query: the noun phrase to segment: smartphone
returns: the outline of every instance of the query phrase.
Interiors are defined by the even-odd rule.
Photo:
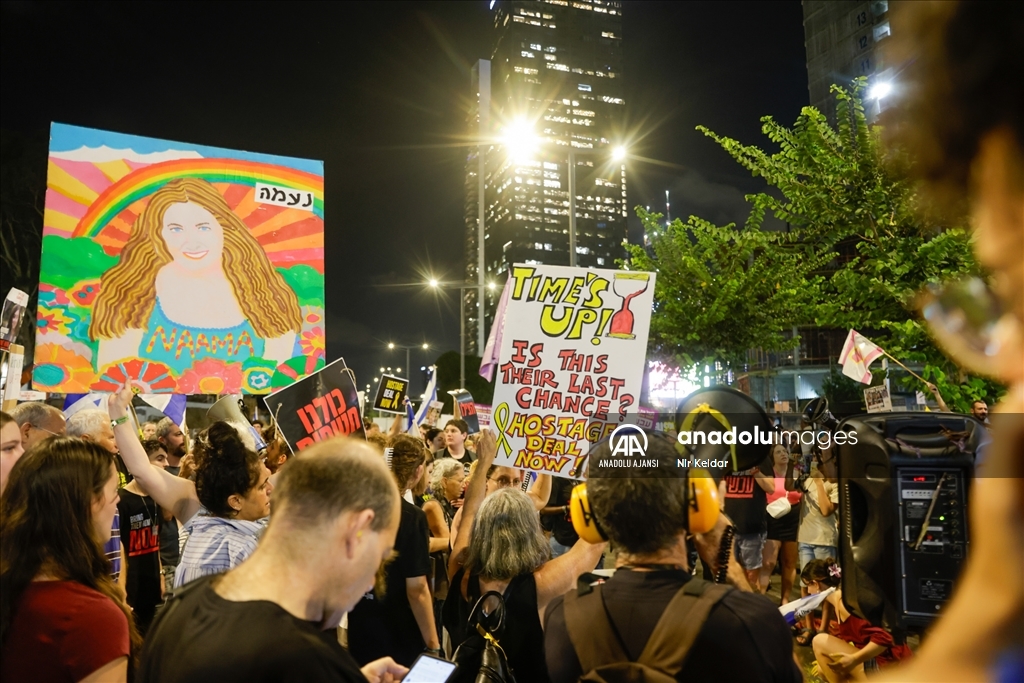
[[[419,655],[406,675],[402,680],[403,683],[446,683],[456,670],[456,664],[424,653]]]

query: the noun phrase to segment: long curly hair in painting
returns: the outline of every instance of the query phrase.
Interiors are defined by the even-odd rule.
[[[275,338],[290,331],[301,332],[301,315],[296,294],[273,267],[261,246],[215,188],[207,181],[195,178],[179,178],[170,181],[154,193],[133,226],[118,263],[102,276],[101,289],[94,303],[89,330],[91,339],[117,338],[130,329],[144,329],[152,313],[156,299],[155,281],[158,271],[173,259],[161,235],[164,214],[172,204],[190,202],[198,204],[213,214],[224,230],[223,268],[241,309],[257,334],[264,338]]]

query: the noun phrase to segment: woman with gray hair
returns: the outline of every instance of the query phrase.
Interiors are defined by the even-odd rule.
[[[592,545],[580,539],[567,554],[550,561],[549,546],[540,527],[538,512],[531,497],[516,488],[502,488],[485,497],[486,476],[496,454],[495,435],[488,430],[483,433],[478,443],[478,462],[471,477],[462,514],[463,533],[457,536],[449,562],[450,589],[443,610],[443,621],[454,649],[471,635],[467,623],[470,612],[480,596],[490,591],[501,592],[505,601],[505,623],[500,642],[516,680],[543,683],[549,680],[544,657],[544,642],[541,618],[549,602],[573,588],[579,576],[595,567],[606,544]]]

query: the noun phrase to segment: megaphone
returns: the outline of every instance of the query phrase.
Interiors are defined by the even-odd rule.
[[[719,432],[723,434],[733,431],[761,436],[775,433],[775,426],[761,406],[747,395],[728,387],[712,387],[695,391],[680,402],[676,415],[676,427],[682,437],[682,432]],[[683,445],[691,457],[698,459],[719,460],[726,459],[730,461],[730,470],[735,472],[747,470],[761,464],[770,453],[772,445],[763,443],[759,438],[745,443],[741,440],[713,444],[703,439],[696,445],[691,446]],[[716,472],[717,477],[728,472]]]
[[[267,448],[267,444],[259,432],[242,413],[241,406],[241,399],[234,395],[226,395],[214,403],[207,411],[207,418],[211,421],[221,421],[239,423],[247,427],[255,442],[255,449],[257,453]]]
[[[716,525],[720,512],[718,485],[706,469],[693,469],[688,472],[687,489],[687,506],[688,510],[687,529],[690,533],[705,533],[711,531]],[[592,544],[600,543],[608,539],[601,528],[592,510],[587,494],[586,483],[575,486],[571,494],[570,505],[570,516],[574,529],[579,537]]]

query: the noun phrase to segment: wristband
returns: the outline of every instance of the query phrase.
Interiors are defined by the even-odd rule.
[[[130,418],[126,415],[117,418],[110,421],[110,425],[112,429],[117,427],[119,425],[126,423]]]

